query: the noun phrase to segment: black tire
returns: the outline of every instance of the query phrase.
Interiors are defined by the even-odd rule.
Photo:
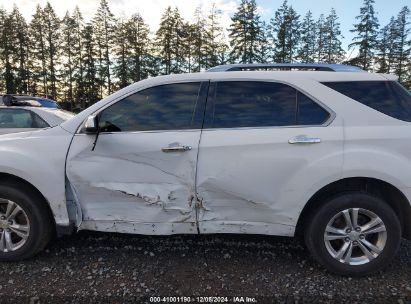
[[[304,236],[306,245],[314,258],[327,269],[331,272],[346,276],[362,276],[370,274],[382,269],[387,266],[396,253],[399,247],[401,239],[401,229],[399,219],[389,205],[380,198],[364,192],[348,192],[336,195],[324,201],[319,208],[313,211],[306,224]],[[352,265],[349,263],[345,263],[333,257],[325,243],[325,230],[329,222],[342,211],[352,208],[359,208],[370,211],[379,217],[385,226],[386,232],[385,237],[385,245],[382,250],[376,257],[361,265]],[[345,242],[349,243],[354,241],[345,237],[343,240],[333,241],[334,242]],[[364,253],[361,248],[357,245],[358,248],[353,247],[357,254]],[[364,238],[364,234],[360,237]],[[353,211],[351,210],[350,216]]]
[[[10,182],[6,183],[0,184],[0,198],[4,200],[9,200],[17,204],[21,208],[23,209],[29,220],[30,231],[24,245],[14,251],[5,252],[0,249],[0,261],[20,261],[32,257],[44,249],[49,242],[54,232],[54,228],[52,219],[44,198],[31,188],[23,184],[16,182]]]

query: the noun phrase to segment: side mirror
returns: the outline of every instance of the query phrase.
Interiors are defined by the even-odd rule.
[[[88,134],[96,134],[98,131],[98,116],[96,115],[92,115],[88,116],[85,122],[83,127],[82,132]]]

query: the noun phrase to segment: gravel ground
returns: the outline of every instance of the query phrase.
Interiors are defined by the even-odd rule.
[[[393,262],[385,271],[366,278],[353,278],[336,276],[328,273],[309,258],[306,249],[295,239],[273,237],[228,235],[152,237],[101,233],[82,232],[75,235],[55,240],[45,252],[30,260],[18,263],[3,263],[0,267],[0,303],[84,303],[106,302],[104,303],[143,302],[150,303],[150,296],[163,297],[191,297],[191,301],[203,300],[207,304],[207,296],[226,297],[229,303],[233,303],[235,297],[248,297],[260,303],[272,302],[289,303],[326,303],[330,302],[347,303],[411,303],[411,242],[403,241],[399,253]]]

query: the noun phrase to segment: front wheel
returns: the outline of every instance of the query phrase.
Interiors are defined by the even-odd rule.
[[[0,261],[16,261],[28,258],[33,256],[44,248],[50,240],[53,230],[52,222],[44,201],[38,194],[28,187],[17,183],[11,183],[7,184],[0,184]]]
[[[335,196],[326,201],[311,216],[305,231],[305,239],[307,246],[314,258],[332,272],[344,275],[355,276],[366,275],[379,270],[386,266],[396,253],[401,239],[401,230],[398,218],[393,210],[383,200],[368,193],[346,193]]]

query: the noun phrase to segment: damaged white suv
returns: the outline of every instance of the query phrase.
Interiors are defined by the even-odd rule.
[[[366,73],[352,67],[336,65],[231,65],[215,68],[212,72],[164,76],[141,81],[121,90],[97,103],[59,126],[43,130],[0,136],[0,260],[7,261],[31,257],[45,247],[54,233],[61,234],[77,230],[91,230],[154,235],[228,233],[262,234],[286,236],[303,235],[310,253],[330,271],[347,275],[363,275],[379,269],[388,263],[397,251],[401,238],[411,238],[411,96],[392,76]]]

